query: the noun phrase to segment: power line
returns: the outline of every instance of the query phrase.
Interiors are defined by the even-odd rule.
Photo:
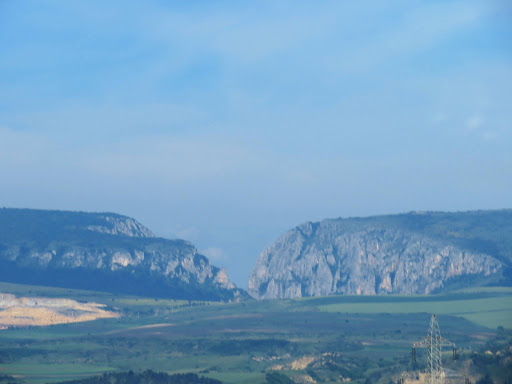
[[[434,313],[431,317],[428,335],[420,341],[413,344],[412,353],[413,362],[416,362],[416,348],[427,348],[427,367],[425,371],[427,384],[443,384],[445,375],[442,366],[442,347],[447,346],[451,347],[453,352],[453,358],[456,359],[457,354],[456,347],[454,343],[441,337],[440,331],[436,315]]]

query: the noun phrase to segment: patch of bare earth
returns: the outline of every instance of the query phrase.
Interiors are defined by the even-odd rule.
[[[13,295],[0,293],[0,329],[5,329],[9,327],[38,326],[47,326],[49,325],[82,322],[108,318],[116,318],[121,315],[104,309],[105,305],[94,303],[80,303],[71,299],[39,298],[17,298]]]
[[[116,330],[111,331],[106,333],[108,335],[113,334],[124,333],[128,333],[136,331],[146,330],[156,328],[158,328],[171,327],[176,325],[172,323],[161,323],[159,324],[153,324],[142,326],[132,327],[124,329]]]

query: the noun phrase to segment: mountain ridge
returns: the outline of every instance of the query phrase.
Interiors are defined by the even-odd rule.
[[[237,288],[229,279],[225,270],[214,266],[189,242],[182,240],[171,240],[157,237],[147,228],[132,218],[118,214],[2,208],[0,212],[0,279],[10,282],[99,290],[115,293],[124,293],[174,298],[212,300],[235,300],[246,296],[245,292]]]
[[[284,298],[338,294],[432,293],[444,291],[458,285],[477,284],[510,284],[512,280],[512,209],[457,212],[412,212],[401,214],[351,218],[326,219],[319,222],[306,222],[288,231],[260,254],[249,278],[249,293],[257,299]]]

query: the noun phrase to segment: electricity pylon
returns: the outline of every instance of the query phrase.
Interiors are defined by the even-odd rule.
[[[442,352],[441,348],[444,346],[449,346],[453,348],[453,358],[456,359],[456,353],[455,344],[441,337],[436,315],[433,314],[430,321],[429,334],[422,340],[413,344],[412,355],[413,361],[416,362],[416,348],[422,347],[427,348],[427,363],[426,374],[427,384],[443,384],[444,380],[444,375],[442,367]]]

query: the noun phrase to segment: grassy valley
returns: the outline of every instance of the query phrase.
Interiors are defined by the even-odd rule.
[[[20,295],[56,297],[70,297],[79,301],[90,301],[105,304],[107,308],[121,314],[119,319],[103,319],[91,322],[40,327],[11,328],[0,332],[0,375],[9,375],[27,383],[42,383],[76,379],[107,373],[134,371],[140,373],[148,369],[169,374],[194,373],[229,383],[246,383],[285,382],[290,379],[296,382],[332,383],[349,380],[355,383],[388,383],[404,371],[423,367],[426,357],[420,353],[417,366],[413,367],[410,357],[411,344],[426,335],[431,312],[438,314],[442,335],[459,345],[459,362],[451,362],[447,352],[445,363],[463,371],[475,381],[492,366],[491,374],[498,383],[510,372],[510,367],[493,361],[475,364],[475,357],[495,358],[510,345],[512,323],[510,315],[512,288],[488,288],[429,296],[334,296],[293,300],[249,301],[234,303],[157,299],[1,283],[0,291]]]

